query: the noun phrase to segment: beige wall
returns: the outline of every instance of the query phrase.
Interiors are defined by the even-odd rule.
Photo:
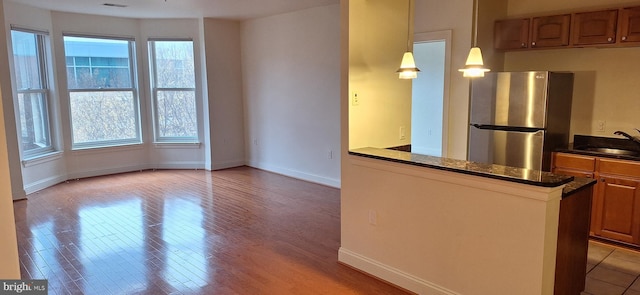
[[[612,132],[619,130],[637,134],[632,128],[640,128],[640,103],[638,103],[638,79],[640,75],[640,47],[634,48],[612,48],[608,49],[586,48],[547,50],[519,52],[510,52],[505,54],[505,70],[511,71],[528,70],[543,70],[572,71],[576,73],[575,79],[571,126],[571,138],[576,134],[612,137],[616,137]],[[510,0],[508,11],[510,16],[545,14],[551,12],[579,10],[602,7],[615,7],[622,6],[629,1],[609,0],[569,0],[565,1],[543,0],[534,2],[521,0]],[[604,132],[596,131],[596,121],[605,121],[606,125]]]
[[[407,45],[407,24],[408,1],[368,0],[350,0],[349,5],[349,35],[349,90],[350,96],[357,92],[359,99],[359,105],[355,106],[350,102],[347,106],[349,110],[349,148],[372,147],[389,147],[409,144],[411,132],[411,80],[400,80],[396,73]],[[405,127],[405,139],[400,139],[400,127]]]
[[[9,76],[7,67],[0,67],[0,77],[5,77],[0,85],[0,238],[0,279],[20,279],[20,273],[17,244],[12,197],[12,189],[11,178],[9,172],[9,159],[7,145],[7,135],[5,131],[5,124],[3,112],[3,96],[7,96],[11,97],[11,91],[6,89],[8,84]],[[8,64],[8,54],[6,46],[0,46],[0,64]],[[0,4],[0,23],[4,23],[4,14],[2,1]],[[0,40],[6,40],[6,34],[4,30],[0,30]]]

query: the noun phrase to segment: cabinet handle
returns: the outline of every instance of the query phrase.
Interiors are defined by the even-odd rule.
[[[522,48],[526,48],[526,43],[524,42],[522,42],[521,45]]]
[[[599,180],[602,182],[606,182],[606,179],[602,178]]]
[[[608,42],[612,42],[613,40],[612,36],[611,38],[610,36],[607,40]]]
[[[622,36],[621,39],[622,41],[626,41],[627,40],[627,36]]]
[[[536,42],[532,42],[531,45],[533,47],[537,46],[536,45]]]

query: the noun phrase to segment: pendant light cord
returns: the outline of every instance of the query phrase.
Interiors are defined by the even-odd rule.
[[[410,51],[410,34],[411,16],[411,0],[408,0],[408,14],[407,33],[407,51]]]
[[[474,11],[473,20],[473,26],[474,30],[473,34],[473,47],[477,47],[478,31],[478,0],[473,0],[473,7]]]

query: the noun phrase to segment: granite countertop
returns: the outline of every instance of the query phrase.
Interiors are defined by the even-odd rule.
[[[537,186],[548,187],[555,187],[569,183],[574,180],[573,176],[556,175],[548,172],[491,164],[478,163],[469,161],[446,158],[417,154],[401,151],[378,148],[360,148],[360,149],[349,150],[349,154],[359,156],[401,163],[438,169],[503,180]]]
[[[574,135],[574,142],[570,144],[567,148],[560,148],[555,151],[561,152],[586,155],[601,157],[630,160],[640,161],[640,146],[627,139],[579,135]],[[594,151],[584,150],[588,148],[598,148],[596,147],[623,149],[633,151],[637,151],[638,155],[628,155],[614,154]]]

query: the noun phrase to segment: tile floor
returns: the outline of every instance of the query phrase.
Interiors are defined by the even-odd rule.
[[[636,252],[607,245],[592,241],[589,245],[587,271],[585,292],[581,295],[640,295],[640,252]]]

